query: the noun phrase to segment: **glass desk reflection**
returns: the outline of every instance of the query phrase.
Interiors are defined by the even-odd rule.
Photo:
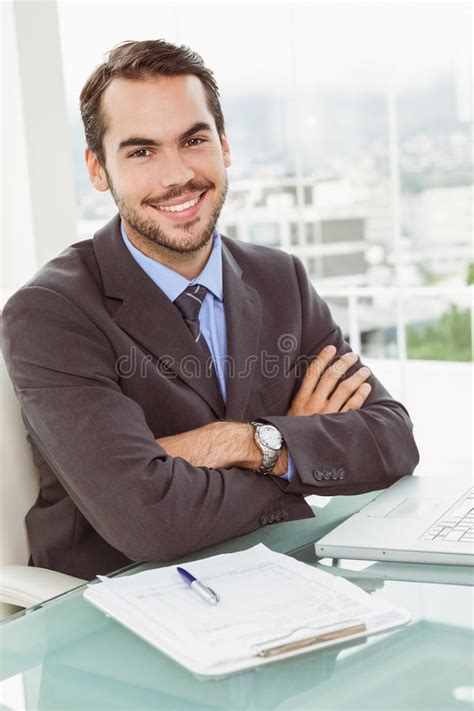
[[[473,570],[459,567],[370,563],[366,561],[318,561],[312,543],[377,494],[373,493],[358,496],[332,498],[326,506],[315,509],[316,518],[270,526],[189,557],[185,560],[248,548],[260,541],[269,547],[347,578],[375,596],[381,596],[411,611],[412,623],[400,629],[318,651],[218,680],[200,680],[84,601],[82,587],[15,616],[1,623],[3,709],[93,710],[186,709],[351,709],[468,709],[474,704]],[[122,576],[155,566],[151,564],[132,566],[116,573]]]

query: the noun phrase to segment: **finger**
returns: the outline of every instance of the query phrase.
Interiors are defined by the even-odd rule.
[[[347,402],[340,411],[342,412],[346,412],[349,410],[356,410],[360,409],[366,400],[370,393],[372,388],[368,383],[363,383],[359,388],[354,394]]]
[[[364,366],[357,371],[350,377],[339,383],[329,399],[328,404],[330,405],[333,412],[337,412],[341,410],[342,406],[356,393],[358,389],[370,375],[371,373],[370,369]]]
[[[305,374],[298,392],[297,395],[302,398],[309,398],[312,394],[322,374],[336,353],[336,348],[330,344],[322,350],[310,364]]]
[[[332,365],[328,368],[321,378],[314,392],[314,396],[321,400],[326,401],[330,396],[338,384],[341,378],[358,360],[358,355],[352,352],[348,352],[342,356]]]

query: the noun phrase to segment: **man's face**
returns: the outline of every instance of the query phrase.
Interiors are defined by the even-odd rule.
[[[114,79],[102,96],[102,110],[107,126],[103,141],[105,167],[100,166],[95,155],[86,150],[89,172],[96,189],[110,190],[130,236],[135,236],[178,253],[190,253],[200,249],[209,241],[225,199],[227,188],[226,168],[230,165],[230,153],[226,137],[219,137],[213,117],[208,108],[204,89],[199,79],[192,75],[172,77],[158,77],[141,80]]]

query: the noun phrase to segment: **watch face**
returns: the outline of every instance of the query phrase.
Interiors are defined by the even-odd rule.
[[[277,450],[281,447],[282,443],[282,437],[279,431],[274,427],[270,425],[263,425],[259,431],[259,436],[263,444],[275,450]]]

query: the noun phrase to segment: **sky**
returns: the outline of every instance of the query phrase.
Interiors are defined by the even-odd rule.
[[[336,0],[316,2],[279,2],[272,0],[202,2],[195,0],[185,2],[94,0],[58,0],[58,8],[67,100],[70,108],[77,107],[79,93],[88,75],[113,45],[128,39],[162,38],[175,43],[188,45],[198,52],[215,74],[223,97],[244,93],[293,91],[297,89],[354,90],[385,90],[390,81],[399,89],[425,86],[460,72],[466,74],[472,55],[472,7],[470,2],[418,2],[408,1],[340,2]]]

